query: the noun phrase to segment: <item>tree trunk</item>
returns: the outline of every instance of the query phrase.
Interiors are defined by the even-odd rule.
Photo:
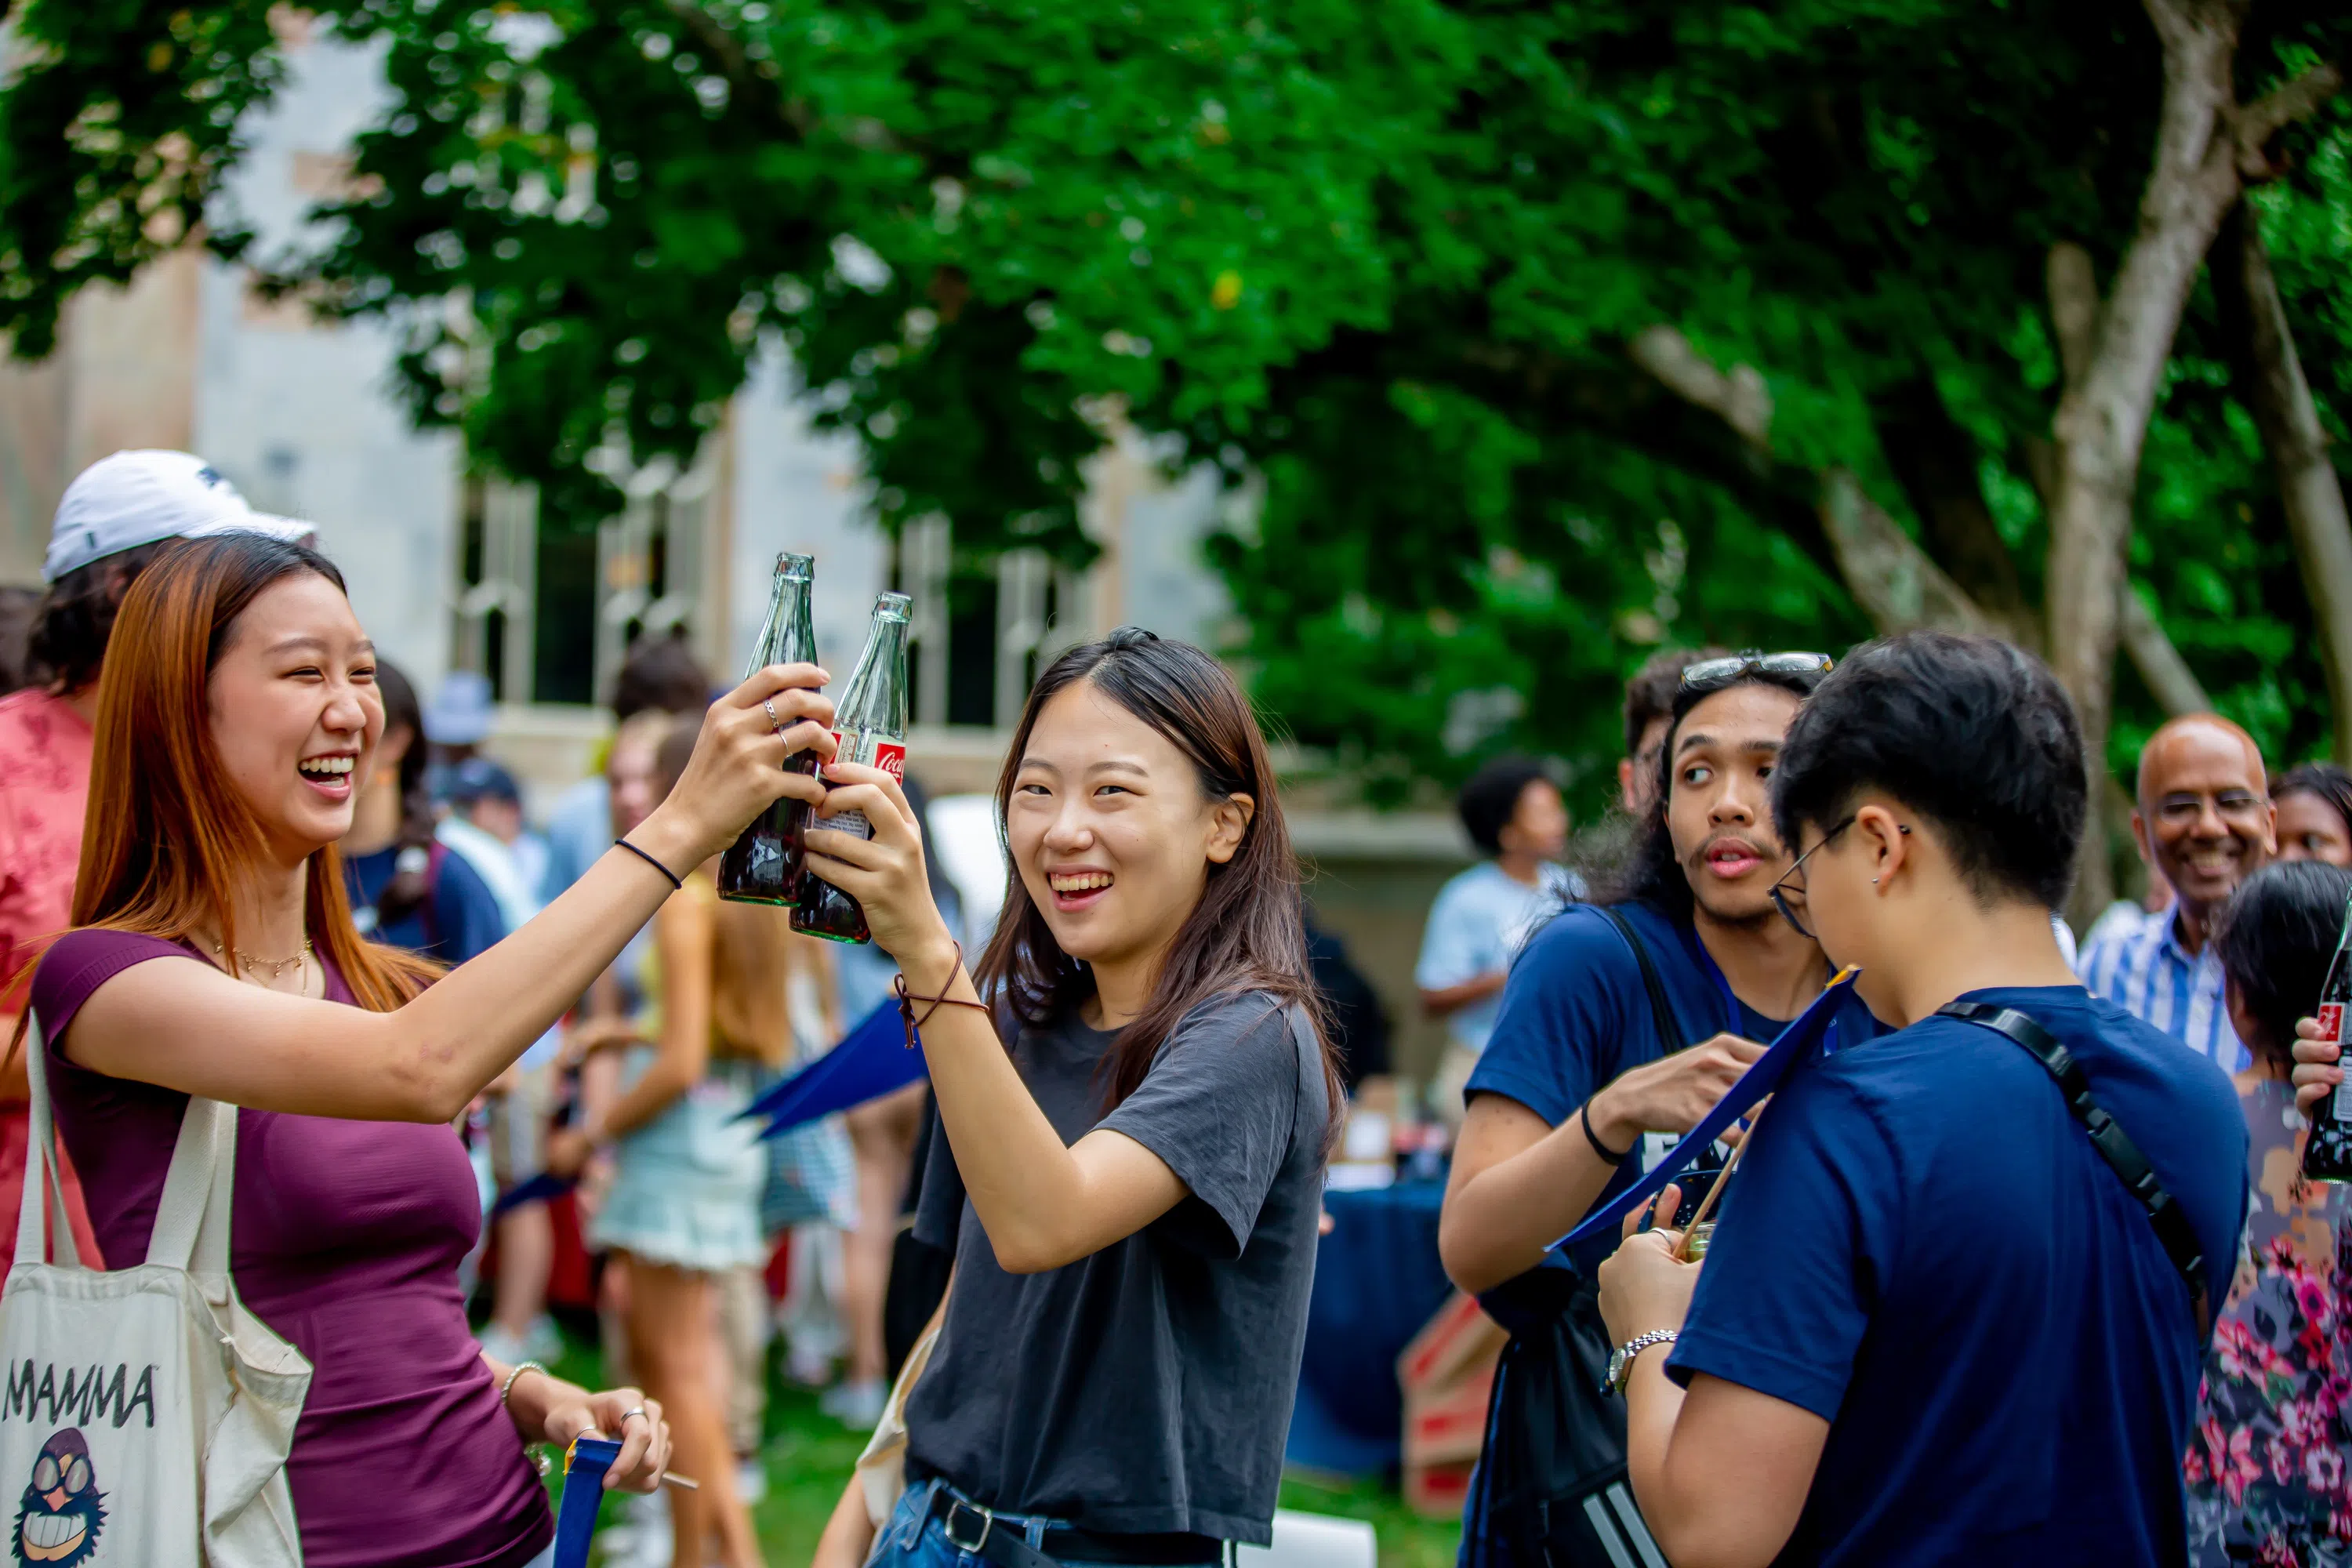
[[[1872,398],[1880,446],[1920,525],[1922,545],[2002,636],[2039,654],[2043,645],[2041,618],[2028,600],[2014,554],[2001,534],[1981,484],[1981,454],[1975,437],[1953,418],[1931,375],[1923,368],[1916,377]]]
[[[2163,49],[2165,78],[2154,166],[2143,194],[2137,228],[2065,392],[2053,422],[2058,460],[2047,582],[2051,662],[2077,706],[2095,802],[2102,794],[2134,491],[2142,447],[2184,306],[2207,253],[2246,175],[2267,172],[2264,146],[2279,128],[2313,110],[2335,90],[2339,79],[2332,65],[2316,68],[2252,106],[2238,108],[2231,72],[2245,0],[2144,0]],[[2085,918],[2109,901],[2112,885],[2105,833],[2088,833],[2071,912]],[[2081,305],[2053,256],[2053,319],[2063,334]]]
[[[1848,587],[1883,635],[1927,626],[1965,633],[1996,632],[2001,628],[1866,492],[1849,470],[1832,468],[1822,474],[1821,511]]]
[[[1937,514],[1929,531],[1939,551],[1926,550],[1873,500],[1850,471],[1833,467],[1816,475],[1818,514],[1838,575],[1883,636],[1925,626],[1969,633],[1992,632],[2040,652],[2040,632],[2005,551],[1977,478],[1967,437],[1943,408],[1929,384],[1922,383],[1882,423],[1882,441],[1916,508]],[[1761,374],[1743,363],[1724,374],[1672,326],[1648,328],[1627,345],[1629,357],[1684,401],[1717,417],[1763,461],[1771,461],[1772,398]],[[2147,684],[2171,714],[2201,711],[2210,706],[2199,682],[2149,610],[2126,583],[2121,589],[2120,637]],[[2054,447],[2038,442],[2027,453],[2036,485],[2046,500],[2053,489]],[[2081,279],[2081,294],[2095,308],[2086,254],[2078,262],[2054,255],[2052,266]],[[2087,353],[2087,345],[2077,342],[2066,352]]]
[[[2334,721],[2336,761],[2352,766],[2352,521],[2294,341],[2255,217],[2242,201],[2232,210],[2216,255],[2217,279],[2240,383],[2272,463],[2319,637]]]

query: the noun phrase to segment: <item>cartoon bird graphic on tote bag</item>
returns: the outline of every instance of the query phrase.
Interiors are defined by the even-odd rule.
[[[106,1517],[88,1447],[79,1428],[64,1428],[49,1436],[37,1458],[10,1540],[11,1555],[19,1563],[70,1568],[90,1560]]]

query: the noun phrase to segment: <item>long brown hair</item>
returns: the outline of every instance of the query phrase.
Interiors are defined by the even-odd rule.
[[[345,589],[338,568],[314,550],[257,534],[233,533],[177,542],[138,577],[121,605],[99,684],[90,781],[71,922],[177,940],[203,925],[215,929],[233,963],[238,949],[229,893],[264,854],[261,828],[220,762],[209,724],[208,681],[246,609],[263,590],[284,578],[310,571]],[[331,844],[310,855],[306,868],[306,931],[316,948],[331,959],[360,1005],[377,1012],[396,1009],[441,972],[439,965],[362,938],[352,922],[338,848]]]
[[[790,1016],[790,977],[802,964],[790,951],[795,940],[785,908],[717,900],[712,952],[712,1055],[751,1058],[773,1069],[790,1061],[793,1043]],[[666,734],[657,752],[656,769],[664,795],[674,789],[690,760],[700,730],[700,715],[677,717]],[[699,868],[689,876],[702,878]]]
[[[1014,732],[995,794],[999,836],[1011,859],[1007,816],[1022,759],[1044,706],[1061,691],[1083,679],[1168,740],[1192,763],[1203,793],[1213,801],[1247,794],[1256,809],[1231,861],[1210,865],[1203,893],[1177,932],[1143,1011],[1118,1033],[1105,1064],[1106,1105],[1115,1106],[1139,1087],[1161,1047],[1190,1012],[1217,996],[1257,990],[1307,1011],[1316,1031],[1334,1127],[1345,1094],[1307,952],[1297,866],[1277,796],[1276,776],[1260,726],[1247,700],[1224,668],[1199,647],[1130,626],[1064,653],[1038,678]],[[1089,973],[1061,949],[1014,866],[996,929],[976,975],[982,994],[1028,1026],[1048,1025],[1094,989]]]

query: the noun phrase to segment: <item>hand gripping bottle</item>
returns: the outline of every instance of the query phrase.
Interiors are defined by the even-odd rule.
[[[906,650],[909,602],[906,595],[887,592],[877,597],[868,635],[836,713],[837,761],[873,766],[903,782],[908,707]],[[794,931],[835,941],[862,943],[871,940],[866,916],[857,900],[803,868],[790,924]],[[814,826],[871,837],[871,827],[863,814],[854,811],[815,819]]]
[[[801,875],[803,839],[809,806],[801,799],[785,795],[761,812],[721,857],[716,884],[723,899],[775,905],[791,905]],[[815,661],[812,617],[813,557],[784,552],[777,558],[769,607],[744,679],[771,664]],[[787,771],[814,775],[823,759],[813,750],[786,755],[782,765]]]

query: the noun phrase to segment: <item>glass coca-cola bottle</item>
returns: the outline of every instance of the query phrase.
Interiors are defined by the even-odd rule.
[[[2302,1165],[2303,1175],[2314,1181],[2352,1182],[2352,1077],[2314,1108]],[[2342,1046],[2345,1041],[2347,1005],[2352,1005],[2352,905],[2347,905],[2345,927],[2318,998],[2317,1016],[2324,1037]]]
[[[910,600],[903,594],[885,592],[877,600],[868,636],[835,714],[836,760],[875,767],[903,782],[908,716],[906,648]],[[865,942],[872,940],[864,911],[857,900],[804,868],[791,920],[793,930],[842,942]],[[850,811],[814,819],[814,826],[871,837],[871,827],[862,812]]]
[[[722,855],[717,877],[718,891],[726,899],[774,905],[791,905],[799,882],[808,803],[787,795],[762,811]],[[769,607],[744,679],[771,665],[815,661],[812,612],[813,557],[783,552],[777,557]],[[802,751],[783,758],[784,770],[814,775],[823,759],[814,751]]]

